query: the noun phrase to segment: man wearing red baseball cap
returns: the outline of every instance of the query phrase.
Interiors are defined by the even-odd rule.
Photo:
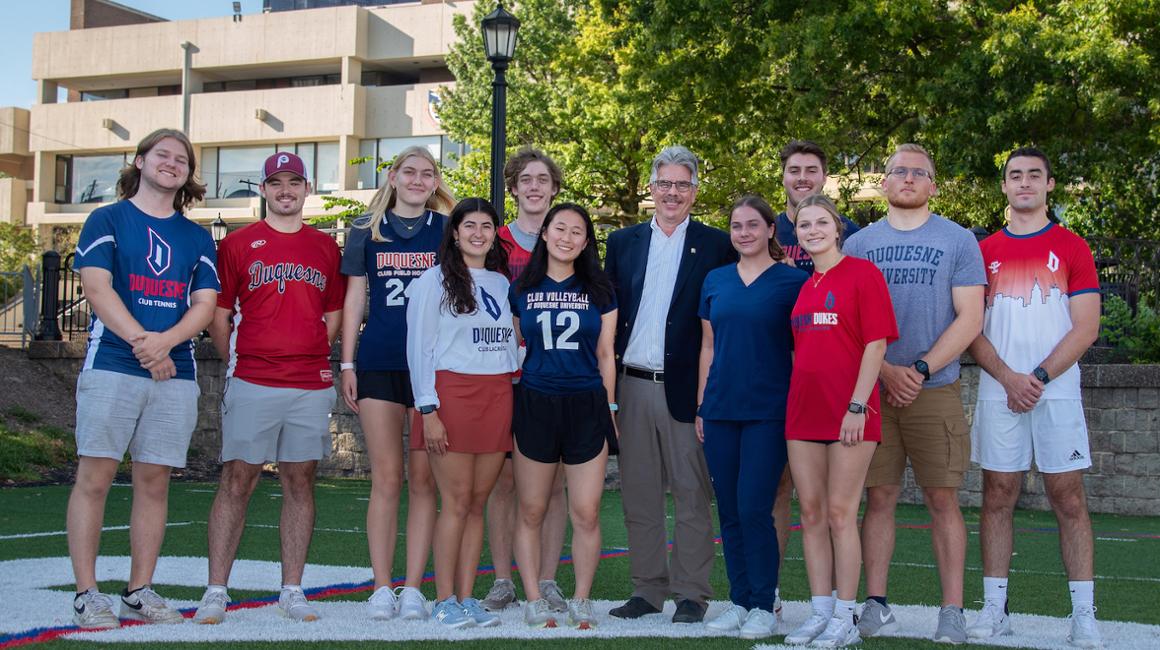
[[[317,463],[331,451],[329,419],[336,397],[328,353],[339,331],[346,281],[340,275],[340,250],[332,238],[303,222],[303,206],[310,189],[304,162],[292,152],[277,152],[264,162],[260,190],[266,201],[266,218],[227,235],[218,248],[219,272],[223,286],[210,332],[221,359],[228,360],[227,382],[222,401],[222,474],[209,519],[209,584],[193,621],[215,625],[223,620],[229,602],[226,587],[244,525],[247,506],[264,464],[277,462],[282,490],[281,539],[282,587],[278,603],[281,612],[292,620],[311,621],[320,618],[317,609],[306,600],[300,583],[314,526],[314,480]]]

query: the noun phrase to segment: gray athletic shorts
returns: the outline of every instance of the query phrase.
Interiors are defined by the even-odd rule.
[[[112,371],[90,369],[80,372],[77,384],[76,438],[78,455],[122,460],[127,450],[134,461],[180,468],[184,468],[192,434],[196,426],[200,391],[196,381],[184,379],[155,380]]]
[[[269,462],[300,462],[321,460],[329,455],[331,447],[329,419],[336,401],[336,391],[332,388],[313,390],[262,386],[233,377],[228,379],[222,403],[222,461],[239,460],[252,464],[263,464]]]

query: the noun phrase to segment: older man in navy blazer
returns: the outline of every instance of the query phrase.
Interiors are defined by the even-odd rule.
[[[660,612],[670,594],[678,601],[673,622],[701,622],[711,590],[709,580],[714,553],[710,504],[712,490],[704,457],[694,427],[698,365],[702,333],[697,310],[704,278],[710,270],[737,260],[727,234],[693,221],[689,215],[698,191],[698,160],[686,147],[674,146],[664,149],[652,162],[650,186],[656,209],[652,220],[614,232],[608,239],[605,267],[616,287],[619,310],[616,341],[619,378],[620,473],[634,592],[625,604],[610,611],[613,616],[629,618]],[[667,538],[665,496],[666,482],[675,500],[675,516],[671,562],[666,551]]]

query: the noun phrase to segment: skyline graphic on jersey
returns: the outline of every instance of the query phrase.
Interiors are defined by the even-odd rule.
[[[1018,301],[1024,306],[1030,306],[1033,300],[1038,299],[1042,305],[1052,299],[1064,299],[1069,298],[1068,271],[1053,251],[1049,251],[1047,258],[998,260],[991,262],[987,271],[987,307],[992,307],[997,297],[1001,297]]]

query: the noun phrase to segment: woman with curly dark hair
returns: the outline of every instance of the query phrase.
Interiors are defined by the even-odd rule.
[[[499,625],[499,618],[485,611],[472,594],[483,541],[483,509],[504,461],[505,453],[512,450],[512,374],[516,369],[516,342],[508,300],[507,252],[495,236],[500,225],[496,209],[485,199],[469,198],[454,206],[439,248],[440,264],[426,271],[407,288],[407,355],[416,412],[411,431],[411,448],[426,448],[442,505],[436,523],[434,549],[437,602],[431,615],[438,623],[451,628]]]
[[[615,436],[615,364],[614,347],[617,307],[612,285],[600,266],[593,223],[584,207],[565,202],[548,211],[526,269],[511,290],[510,299],[518,337],[526,342],[527,351],[520,383],[515,388],[514,432],[515,436],[514,473],[519,504],[515,535],[516,556],[527,596],[524,620],[530,627],[554,627],[559,623],[537,581],[542,548],[541,526],[549,504],[558,463],[563,462],[568,488],[568,507],[573,529],[572,553],[575,572],[575,591],[565,620],[572,628],[589,629],[597,624],[589,596],[601,552],[600,507],[610,440]]]

